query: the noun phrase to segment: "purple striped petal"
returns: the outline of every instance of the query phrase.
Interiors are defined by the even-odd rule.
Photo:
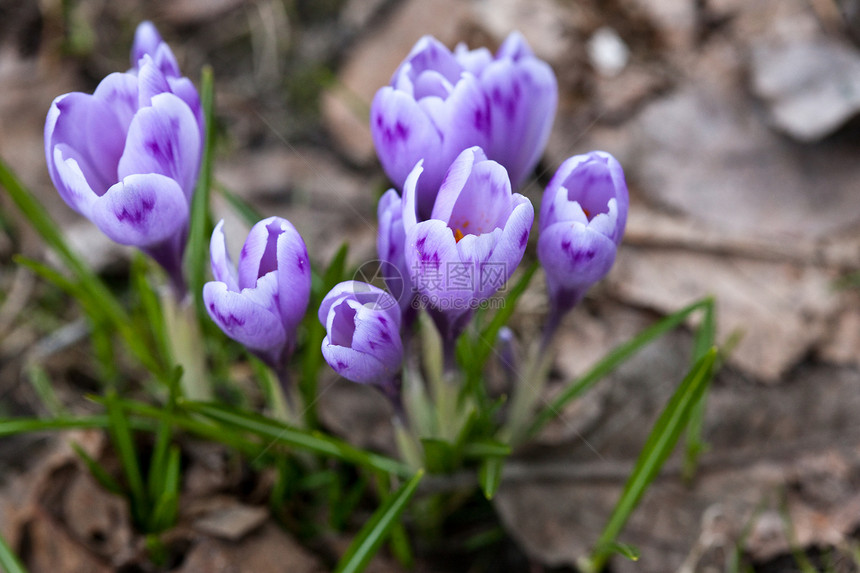
[[[159,174],[134,174],[126,177],[120,182],[114,185],[101,197],[94,202],[92,208],[92,220],[109,238],[121,244],[143,247],[159,244],[184,231],[188,221],[188,204],[182,191],[173,179]]]
[[[279,309],[285,329],[289,332],[294,331],[304,316],[310,299],[311,279],[311,269],[306,245],[293,225],[285,220],[281,219],[281,230],[277,238],[276,249]]]
[[[250,295],[250,290],[239,292],[230,291],[223,282],[209,282],[204,285],[203,296],[206,308],[211,318],[227,336],[242,344],[262,358],[271,366],[277,365],[286,342],[286,335],[279,316],[261,304]]]
[[[201,157],[201,143],[199,127],[189,107],[175,95],[168,93],[162,93],[152,98],[152,106],[139,110],[130,124],[125,150],[119,161],[118,173],[121,178],[131,174],[142,173],[156,173],[168,176],[176,180],[189,202],[195,184]]]

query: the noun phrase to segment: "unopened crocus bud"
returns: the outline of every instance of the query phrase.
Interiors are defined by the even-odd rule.
[[[227,250],[222,221],[218,223],[213,233],[210,246],[212,270],[215,280],[204,285],[203,296],[206,308],[213,321],[231,338],[241,343],[283,377],[287,361],[294,349],[297,327],[305,314],[310,297],[311,275],[307,250],[304,242],[290,221],[277,217],[270,217],[259,222],[251,229],[239,256],[238,267],[234,267]]]
[[[533,55],[522,36],[514,31],[507,39],[494,57],[485,49],[469,51],[461,44],[454,53],[430,35],[421,38],[393,75],[391,83],[378,91],[371,105],[371,130],[376,150],[384,170],[398,189],[403,190],[407,177],[419,160],[424,160],[425,173],[418,185],[417,204],[420,216],[429,217],[436,195],[448,168],[461,151],[474,145],[483,148],[489,157],[507,168],[515,188],[519,187],[534,168],[546,144],[557,105],[557,83],[551,68]]]
[[[392,397],[403,359],[403,350],[400,335],[401,312],[397,301],[388,293],[372,285],[357,281],[346,281],[335,286],[322,301],[318,315],[320,322],[327,328],[321,350],[326,362],[341,376],[354,382],[376,386]]]
[[[511,185],[504,167],[488,159],[480,148],[474,147],[463,151],[452,164],[435,199],[431,216],[425,220],[416,215],[417,183],[423,175],[420,163],[412,172],[404,185],[403,220],[406,233],[406,260],[413,275],[413,283],[430,311],[444,339],[450,345],[462,331],[475,310],[505,284],[521,260],[525,250],[534,217],[533,207],[527,198],[511,191]]]
[[[202,152],[204,128],[197,92],[189,80],[180,76],[169,49],[159,38],[157,43],[151,39],[134,49],[142,54],[135,67],[127,73],[114,73],[103,79],[92,95],[75,92],[60,96],[53,101],[47,117],[44,133],[46,158],[51,179],[65,202],[76,211],[93,221],[109,238],[121,244],[139,247],[164,267],[178,292],[184,290],[181,263],[187,237],[190,202],[198,174]],[[165,74],[148,50],[156,50],[170,75]]]
[[[544,192],[539,222],[538,256],[546,274],[551,306],[551,320],[555,321],[579,302],[591,286],[603,278],[611,269],[625,228],[629,203],[628,191],[622,168],[616,159],[606,152],[595,151],[567,159],[559,168]]]

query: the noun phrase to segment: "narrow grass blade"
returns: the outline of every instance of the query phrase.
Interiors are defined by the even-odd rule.
[[[471,442],[463,446],[462,452],[464,457],[474,459],[488,457],[505,457],[511,454],[511,447],[501,442],[493,440],[483,440]]]
[[[214,404],[195,402],[185,402],[181,406],[188,411],[202,415],[237,430],[247,431],[270,441],[274,444],[280,444],[339,459],[359,465],[405,477],[413,474],[405,464],[378,454],[364,451],[342,441],[315,431],[300,430],[269,418],[252,413],[243,413]]]
[[[169,394],[167,403],[164,409],[166,415],[159,421],[155,442],[150,460],[150,464],[148,476],[148,488],[149,498],[153,500],[160,499],[168,486],[167,477],[168,458],[171,454],[170,444],[172,435],[171,415],[175,409],[175,405],[179,390],[179,382],[183,374],[182,368],[178,366],[174,370],[174,374],[169,383]]]
[[[72,443],[72,448],[81,459],[95,479],[97,480],[102,487],[111,493],[121,496],[126,496],[126,492],[118,482],[107,472],[103,466],[94,459],[77,443]]]
[[[714,347],[694,365],[668,402],[649,435],[638,459],[607,524],[597,543],[588,568],[590,572],[600,572],[617,544],[616,540],[633,511],[667,459],[689,421],[691,410],[707,388],[717,356],[717,351]]]
[[[170,447],[167,458],[167,462],[164,469],[164,487],[156,499],[155,505],[149,518],[149,530],[154,534],[168,529],[174,525],[178,512],[178,507],[180,476],[180,449],[175,445]]]
[[[15,418],[0,420],[0,437],[24,433],[70,429],[108,428],[109,422],[108,417],[104,415],[96,415],[84,417],[61,417],[49,419],[27,418]]]
[[[504,462],[504,458],[500,457],[486,457],[483,461],[479,469],[479,483],[482,491],[487,500],[492,500],[501,483],[502,474]]]
[[[202,159],[196,187],[192,198],[189,233],[185,261],[185,265],[188,275],[189,289],[194,301],[199,320],[206,320],[206,313],[202,297],[202,292],[209,260],[208,252],[212,226],[210,210],[210,200],[214,139],[214,78],[212,68],[206,65],[202,71],[200,98],[206,127]]]
[[[569,383],[565,389],[549,404],[540,411],[532,425],[529,434],[534,436],[550,421],[556,417],[570,401],[582,395],[598,381],[610,373],[644,347],[669,331],[677,327],[695,311],[712,306],[713,300],[709,297],[691,304],[642,331],[629,341],[618,346],[611,351],[597,364],[588,372],[580,378]]]
[[[417,489],[418,485],[423,477],[423,470],[419,470],[410,480],[402,485],[396,492],[389,496],[360,531],[347,550],[335,569],[335,573],[358,573],[364,570],[383,543]]]
[[[146,493],[132,433],[127,421],[125,413],[114,391],[107,391],[105,403],[109,420],[109,431],[125,474],[128,485],[132,503],[131,505],[133,514],[138,524],[144,524],[148,505]]]
[[[27,573],[27,571],[19,559],[15,554],[2,536],[0,534],[0,570],[5,571],[5,573]]]
[[[702,429],[704,424],[708,395],[706,390],[692,410],[685,436],[685,453],[682,472],[683,479],[689,483],[694,477],[698,464],[698,457],[707,450],[707,445],[702,438]],[[693,358],[694,362],[702,358],[716,343],[716,331],[715,306],[713,303],[705,307],[702,320],[696,332],[694,341]]]
[[[26,365],[26,371],[27,377],[40,400],[45,408],[52,417],[61,416],[66,414],[65,408],[54,391],[52,383],[45,369],[39,364],[34,361]]]
[[[142,253],[137,253],[132,262],[130,276],[131,283],[136,294],[140,308],[139,315],[140,320],[138,330],[150,334],[155,346],[157,357],[161,364],[169,364],[171,353],[163,313],[156,290],[154,289],[148,273],[149,265],[147,258]]]

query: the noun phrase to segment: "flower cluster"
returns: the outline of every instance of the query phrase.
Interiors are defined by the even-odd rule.
[[[390,395],[398,385],[404,342],[418,307],[426,309],[442,334],[447,358],[475,311],[507,282],[525,254],[535,214],[530,200],[516,192],[533,171],[547,141],[558,99],[555,75],[547,64],[536,57],[520,34],[511,33],[494,56],[486,49],[469,50],[461,44],[452,52],[432,37],[423,37],[373,100],[369,122],[381,164],[395,185],[379,200],[378,254],[390,292],[357,281],[342,282],[324,297],[317,313],[327,332],[320,351],[335,371],[352,381],[375,385]],[[92,94],[72,93],[58,97],[51,106],[45,128],[45,151],[51,178],[65,201],[117,242],[140,247],[167,270],[176,288],[183,291],[182,260],[188,228],[190,202],[200,163],[204,130],[200,101],[192,83],[181,75],[173,54],[151,23],[143,22],[136,31],[129,72],[110,74]],[[271,216],[252,227],[234,267],[227,250],[223,220],[215,227],[210,246],[213,280],[204,286],[203,297],[209,316],[230,337],[238,341],[285,378],[287,362],[296,347],[297,328],[307,311],[311,289],[310,262],[304,241],[290,222]],[[624,231],[629,201],[622,168],[610,154],[594,152],[565,160],[546,189],[540,211],[537,253],[546,273],[551,305],[550,329],[610,270]]]
[[[75,210],[94,222],[99,229],[117,243],[139,247],[164,267],[179,292],[185,289],[181,265],[187,234],[190,203],[200,165],[204,128],[199,97],[192,83],[181,75],[173,54],[151,23],[145,22],[138,27],[132,52],[132,68],[126,73],[114,73],[106,77],[91,95],[75,92],[56,97],[49,109],[44,134],[46,158],[51,179],[66,203]]]

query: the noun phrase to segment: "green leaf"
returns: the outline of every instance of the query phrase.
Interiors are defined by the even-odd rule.
[[[107,392],[105,399],[109,423],[108,429],[122,466],[127,480],[131,498],[132,514],[138,524],[144,524],[148,505],[146,493],[132,433],[127,421],[125,412],[118,400],[116,393],[112,390]]]
[[[597,543],[591,558],[589,570],[593,572],[601,571],[613,548],[617,546],[616,539],[652,481],[654,480],[679,439],[681,433],[687,425],[692,410],[707,388],[717,356],[717,351],[714,347],[695,364],[674,393],[656,422],[625,485],[621,495],[606,526]]]
[[[49,419],[27,418],[16,418],[0,420],[0,437],[24,433],[70,429],[108,428],[109,422],[108,417],[104,415],[91,416],[74,418],[60,417]]]
[[[529,434],[534,437],[550,421],[556,417],[570,401],[582,395],[598,381],[613,371],[640,350],[647,345],[678,326],[690,315],[695,311],[713,306],[713,299],[709,297],[691,304],[677,312],[664,318],[655,324],[645,329],[629,341],[618,346],[612,350],[588,372],[578,379],[571,381],[559,395],[540,411],[532,425]]]
[[[467,444],[463,447],[463,453],[464,457],[472,459],[488,457],[505,457],[511,454],[511,447],[504,443],[494,440],[487,439],[474,441]]]
[[[162,364],[169,364],[171,354],[165,324],[163,312],[159,301],[159,297],[153,286],[148,273],[149,265],[149,259],[141,253],[136,253],[132,262],[130,275],[132,285],[139,301],[141,314],[138,331],[150,333],[159,359]]]
[[[481,464],[478,477],[480,486],[487,500],[492,500],[501,483],[502,474],[504,462],[504,458],[500,457],[486,457]]]
[[[27,571],[19,559],[15,554],[2,536],[0,534],[0,570],[2,570],[6,573],[27,573]]]
[[[179,448],[174,445],[170,447],[163,481],[165,486],[156,499],[157,501],[149,519],[150,532],[157,533],[168,529],[174,525],[178,512],[178,507],[180,476],[180,464],[181,458]]]
[[[103,488],[116,495],[125,496],[126,492],[118,482],[107,472],[103,466],[94,459],[77,443],[72,443],[72,448],[85,464],[90,472]]]
[[[209,242],[212,231],[212,224],[210,212],[210,190],[211,186],[214,138],[214,124],[213,120],[214,104],[214,78],[212,68],[206,65],[202,71],[200,98],[206,127],[203,152],[199,175],[191,203],[190,225],[185,262],[189,280],[189,289],[194,301],[198,319],[202,321],[207,318],[202,293],[209,261]]]
[[[423,470],[419,470],[409,481],[405,483],[382,504],[359,532],[336,567],[335,573],[358,573],[364,570],[372,558],[379,549],[414,494],[424,474]]]
[[[241,412],[214,404],[197,402],[183,402],[182,408],[219,422],[236,430],[246,431],[270,441],[271,444],[280,444],[339,459],[359,465],[404,477],[411,475],[411,471],[405,464],[384,456],[356,448],[347,443],[316,431],[303,430],[291,427],[279,421],[249,412]]]
[[[66,414],[65,408],[54,391],[53,385],[44,368],[39,364],[34,361],[29,363],[25,368],[27,376],[34,390],[44,406],[51,416],[61,416]]]
[[[153,500],[160,499],[170,485],[167,479],[167,468],[171,451],[170,444],[172,436],[171,415],[175,409],[177,399],[179,391],[179,383],[183,373],[182,366],[177,366],[169,383],[169,394],[167,403],[164,409],[166,415],[159,421],[155,442],[150,460],[150,466],[148,476],[148,488],[149,498]]]
[[[699,455],[707,450],[707,444],[702,438],[702,428],[704,424],[708,394],[707,390],[695,405],[691,414],[685,437],[685,453],[682,471],[683,479],[689,483],[694,478],[698,463]],[[705,307],[702,320],[695,334],[693,354],[693,361],[697,361],[709,351],[716,344],[716,324],[714,303]]]
[[[426,466],[428,471],[432,473],[447,473],[453,471],[459,463],[459,457],[454,447],[451,443],[441,439],[433,438],[421,438],[420,441],[423,447]]]

